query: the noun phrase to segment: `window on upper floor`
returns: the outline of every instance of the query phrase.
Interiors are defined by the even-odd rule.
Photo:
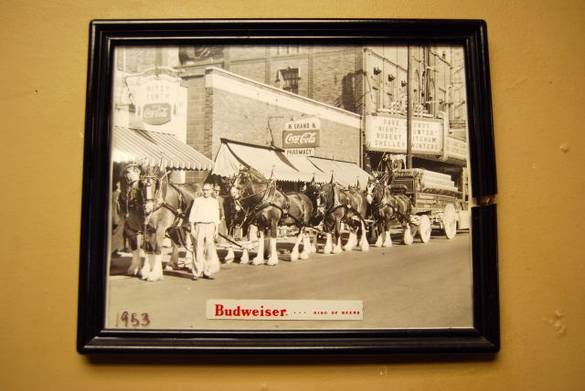
[[[293,68],[289,67],[284,69],[280,69],[277,73],[276,81],[280,86],[283,90],[298,94],[299,89],[300,73],[299,68]]]
[[[287,55],[298,54],[301,52],[300,45],[277,45],[276,48],[276,55]]]

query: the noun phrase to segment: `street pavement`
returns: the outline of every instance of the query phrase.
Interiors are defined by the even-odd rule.
[[[214,280],[200,279],[192,282],[189,272],[176,271],[166,272],[164,281],[150,282],[122,275],[129,263],[129,258],[112,258],[111,274],[108,278],[107,327],[116,328],[134,327],[123,315],[135,313],[137,318],[148,316],[148,325],[140,328],[157,329],[235,329],[269,330],[310,329],[447,328],[472,326],[472,293],[471,234],[460,232],[454,239],[448,240],[441,236],[434,236],[427,245],[416,240],[412,246],[401,245],[396,237],[392,248],[371,248],[369,252],[354,251],[333,255],[312,254],[310,259],[291,262],[284,255],[277,266],[265,266],[242,265],[237,262],[222,265]],[[363,300],[363,321],[336,321],[208,320],[205,315],[207,299],[278,299]]]

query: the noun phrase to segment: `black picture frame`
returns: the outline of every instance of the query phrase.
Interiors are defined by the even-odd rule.
[[[79,286],[77,351],[84,354],[132,352],[185,353],[354,353],[367,354],[390,353],[492,353],[500,350],[496,205],[491,201],[497,192],[492,117],[487,32],[486,22],[479,20],[247,20],[97,20],[91,22],[90,33],[85,132]],[[176,44],[196,42],[229,44],[291,42],[300,43],[337,43],[380,42],[402,44],[455,44],[464,46],[466,68],[469,139],[472,179],[472,195],[479,203],[472,210],[473,304],[473,327],[464,329],[434,329],[315,331],[193,331],[112,330],[104,328],[108,231],[108,192],[102,189],[109,189],[110,122],[113,52],[115,45]]]

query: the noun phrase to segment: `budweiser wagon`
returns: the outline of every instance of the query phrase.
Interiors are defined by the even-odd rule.
[[[463,229],[469,227],[469,217],[465,192],[461,192],[449,175],[423,169],[415,169],[399,169],[394,171],[390,187],[392,194],[405,194],[410,198],[413,206],[411,218],[411,223],[418,229],[421,240],[425,243],[429,241],[432,229],[440,229],[449,240],[456,236],[458,227]],[[405,242],[409,241],[405,237]]]

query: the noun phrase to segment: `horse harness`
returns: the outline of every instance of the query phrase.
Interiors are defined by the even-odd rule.
[[[168,203],[163,199],[161,203],[156,206],[151,213],[151,214],[158,210],[162,208],[166,208],[168,210],[174,215],[177,220],[187,217],[185,213],[187,207],[183,193],[178,187],[171,183],[168,184],[177,192],[178,196],[178,208],[174,207]]]
[[[295,217],[287,213],[290,206],[290,202],[287,195],[281,191],[280,193],[283,197],[285,201],[283,206],[275,204],[272,199],[277,191],[274,181],[270,181],[261,199],[254,207],[247,210],[242,225],[250,224],[258,213],[269,207],[273,207],[281,211],[282,215],[281,217],[288,217],[293,219],[298,224],[301,222]],[[245,210],[241,203],[241,201],[258,195],[255,193],[236,199],[235,201],[236,205]]]
[[[164,196],[162,198],[155,196],[151,199],[155,202],[155,206],[150,213],[147,215],[151,215],[155,212],[163,208],[168,210],[174,215],[174,219],[171,225],[168,230],[179,228],[183,225],[186,218],[188,218],[186,213],[188,206],[183,193],[177,186],[170,182],[167,184],[176,191],[178,196],[178,207],[174,207],[174,206],[165,201]],[[160,182],[164,177],[155,179]],[[145,219],[145,232],[146,230],[146,221]],[[161,190],[159,189],[155,194]],[[184,245],[183,242],[179,244]],[[166,235],[169,235],[168,231]]]
[[[400,200],[398,196],[394,196],[389,193],[389,189],[381,183],[379,181],[378,185],[382,185],[384,190],[384,194],[380,202],[372,203],[373,208],[374,207],[373,211],[377,213],[380,218],[380,211],[386,207],[390,207],[393,211],[393,213],[396,213],[401,221],[407,220],[405,216],[400,212],[398,207],[394,205],[388,200],[390,197],[394,197],[397,203],[401,201],[406,202],[408,201]]]
[[[333,199],[333,205],[325,212],[324,216],[330,215],[336,211],[341,208],[345,208],[349,211],[353,211],[360,219],[360,220],[364,221],[364,219],[359,212],[359,211],[352,207],[350,203],[344,204],[339,201],[339,198],[334,196]]]

